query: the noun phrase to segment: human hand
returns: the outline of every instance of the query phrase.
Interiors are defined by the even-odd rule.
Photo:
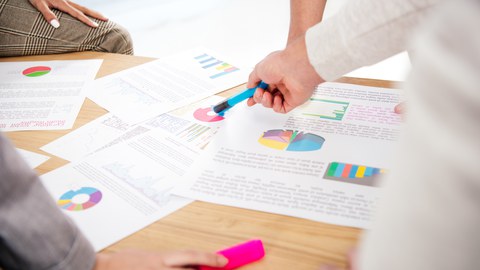
[[[405,102],[400,102],[402,103],[397,104],[394,109],[394,112],[397,114],[404,114],[406,111],[406,106]]]
[[[356,249],[354,249],[347,253],[347,270],[357,270],[358,268],[357,256],[357,252]],[[331,265],[322,265],[320,268],[320,270],[339,270],[341,269]]]
[[[257,86],[261,80],[270,85],[267,90],[257,88],[254,96],[247,101],[248,106],[252,106],[259,103],[268,108],[272,108],[275,112],[286,113],[307,101],[312,94],[316,86],[324,81],[316,72],[310,63],[307,55],[304,35],[303,35],[287,46],[285,50],[274,52],[269,55],[257,65],[250,75],[246,88],[252,88]]]
[[[87,17],[87,15],[92,17],[103,21],[107,21],[109,19],[97,12],[75,3],[68,0],[29,0],[31,4],[41,12],[44,17],[54,28],[58,28],[60,25],[58,19],[54,13],[52,12],[51,8],[57,9],[64,12],[69,14],[74,17],[86,24],[92,27],[98,27],[98,24]]]
[[[199,265],[215,267],[224,267],[229,262],[226,258],[218,254],[196,251],[180,251],[165,253],[158,253],[142,251],[133,251],[122,251],[117,253],[103,254],[97,254],[94,270],[130,270],[135,269],[139,270],[144,269],[172,270],[189,269],[194,270]]]

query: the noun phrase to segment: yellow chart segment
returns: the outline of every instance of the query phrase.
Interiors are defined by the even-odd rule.
[[[268,147],[279,150],[284,150],[289,144],[289,142],[282,142],[269,139],[267,139],[262,137],[257,141],[261,144]]]
[[[366,170],[366,166],[359,166],[357,171],[355,175],[355,177],[359,178],[363,178]]]
[[[61,206],[71,203],[71,202],[70,198],[69,200],[58,200],[57,203],[60,207]]]

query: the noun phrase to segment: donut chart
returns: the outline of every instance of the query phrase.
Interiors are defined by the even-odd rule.
[[[57,204],[63,209],[70,211],[82,211],[92,207],[99,203],[102,199],[102,195],[101,191],[95,188],[91,187],[83,187],[77,190],[71,190],[66,192],[58,199]],[[83,202],[78,202],[78,198],[82,196],[89,199],[81,201]]]
[[[213,112],[211,108],[198,108],[193,114],[194,118],[200,121],[205,122],[216,122],[224,120],[224,117],[216,114],[217,113]]]
[[[310,133],[305,133],[301,131],[293,130],[284,130],[279,129],[275,130],[271,130],[265,131],[258,141],[261,144],[267,147],[279,150],[292,151],[313,151],[321,149],[325,140],[324,138],[318,135]]]
[[[30,77],[39,77],[48,74],[51,70],[51,68],[46,66],[34,66],[36,67],[31,67],[24,70],[23,70],[22,74],[25,76]]]

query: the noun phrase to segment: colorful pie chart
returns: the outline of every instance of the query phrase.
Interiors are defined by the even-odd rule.
[[[34,66],[36,67],[31,67],[24,70],[23,70],[22,74],[25,76],[30,77],[39,77],[48,74],[51,70],[51,68],[46,66]]]
[[[72,190],[68,191],[61,196],[57,202],[58,205],[63,209],[70,211],[81,211],[85,210],[94,206],[100,202],[102,198],[102,193],[98,189],[91,187],[83,187],[77,190]]]
[[[325,140],[324,138],[318,135],[310,133],[305,133],[300,131],[292,130],[271,130],[265,131],[258,141],[261,144],[267,147],[279,150],[292,151],[313,151],[321,149]]]
[[[212,111],[212,109],[210,108],[198,108],[193,114],[194,118],[200,121],[205,122],[215,122],[220,121],[224,119],[225,118],[221,116]]]

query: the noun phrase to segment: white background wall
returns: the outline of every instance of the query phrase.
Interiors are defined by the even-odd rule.
[[[78,3],[101,12],[113,20],[121,24],[129,30],[133,38],[135,46],[135,54],[141,56],[160,57],[197,46],[201,46],[213,49],[228,58],[233,63],[241,67],[252,67],[266,55],[272,51],[281,49],[285,46],[289,23],[289,0],[111,0],[77,0]],[[360,69],[348,74],[348,76],[395,80],[403,80],[409,68],[408,56],[404,53],[393,57],[376,65]],[[332,16],[347,0],[329,0],[327,4],[325,18]]]

